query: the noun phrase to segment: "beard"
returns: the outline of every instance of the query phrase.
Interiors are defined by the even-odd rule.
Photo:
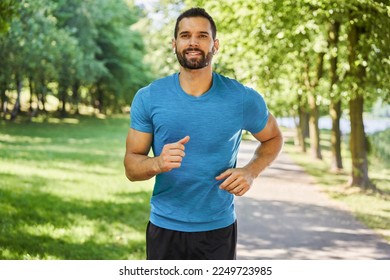
[[[194,70],[203,68],[209,65],[211,62],[213,56],[213,52],[208,52],[207,55],[202,50],[195,48],[190,48],[183,50],[183,52],[182,53],[176,52],[176,54],[178,61],[183,68]],[[201,55],[199,58],[195,58],[187,59],[185,54],[190,51],[196,51],[201,53]]]

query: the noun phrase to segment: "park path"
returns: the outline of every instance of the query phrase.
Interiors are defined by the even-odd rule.
[[[244,197],[236,197],[236,208],[238,220],[238,237],[237,258],[243,260],[257,259],[270,260],[274,259],[285,260],[320,260],[345,259],[349,260],[366,259],[390,259],[390,245],[374,232],[366,227],[352,216],[341,203],[330,199],[313,183],[313,179],[291,160],[287,154],[282,153],[274,163],[256,179],[250,191]],[[258,143],[250,141],[243,141],[240,148],[237,166],[242,166],[250,160]]]

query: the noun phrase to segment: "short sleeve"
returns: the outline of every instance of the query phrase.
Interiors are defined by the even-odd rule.
[[[269,114],[267,106],[261,94],[254,90],[248,87],[245,87],[246,91],[244,95],[243,110],[243,129],[247,130],[253,134],[255,134],[263,130],[267,123],[268,119],[268,114]]]
[[[147,133],[153,133],[153,127],[151,119],[150,108],[150,86],[148,86],[139,90],[136,94],[133,100],[130,111],[130,127],[136,130]]]

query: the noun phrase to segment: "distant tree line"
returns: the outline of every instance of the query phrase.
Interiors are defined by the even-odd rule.
[[[135,92],[151,80],[151,74],[143,60],[145,52],[141,33],[131,28],[143,15],[141,10],[129,1],[119,0],[7,0],[1,2],[0,41],[0,96],[1,114],[3,118],[16,119],[21,109],[21,94],[23,89],[28,90],[30,94],[28,105],[31,117],[45,111],[48,94],[59,99],[58,112],[60,116],[78,113],[82,105],[93,107],[98,113],[117,112],[130,103]]]

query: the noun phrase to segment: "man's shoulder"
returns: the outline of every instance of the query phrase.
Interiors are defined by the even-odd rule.
[[[225,82],[234,83],[239,83],[238,81],[222,74],[215,72],[213,72],[213,77]]]
[[[246,87],[240,82],[235,79],[228,77],[218,73],[214,72],[213,74],[215,78],[220,82],[218,83],[229,88],[240,91],[240,92],[244,92],[246,91]]]
[[[150,84],[150,87],[153,88],[155,87],[158,88],[170,86],[175,82],[175,78],[177,74],[178,73],[174,73],[174,74],[160,78],[157,79]]]
[[[246,85],[235,79],[227,77],[218,73],[216,73],[214,72],[215,77],[224,84],[224,85],[237,90],[242,93],[244,93],[250,95],[254,95],[252,94],[258,95],[260,94],[261,96],[261,93],[255,89],[251,87]]]
[[[137,95],[148,96],[156,92],[160,92],[165,90],[166,88],[171,87],[174,82],[174,74],[170,75],[165,77],[159,78],[155,80],[154,81],[138,90]]]

